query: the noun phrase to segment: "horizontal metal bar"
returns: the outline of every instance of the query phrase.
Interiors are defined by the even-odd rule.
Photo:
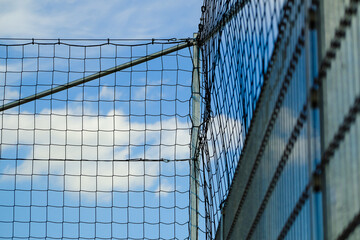
[[[9,109],[44,97],[70,88],[108,75],[131,67],[157,58],[185,48],[193,45],[195,40],[191,39],[187,42],[183,43],[177,45],[157,52],[137,59],[114,67],[76,80],[70,82],[41,92],[9,103],[5,104],[0,107],[0,112],[4,111]]]
[[[67,159],[61,158],[52,158],[48,159],[32,158],[20,158],[16,157],[18,158],[0,158],[0,160],[11,160],[32,161],[59,161],[76,162],[80,161],[93,162],[163,162],[167,163],[172,162],[187,162],[193,159],[190,158],[172,159],[159,158],[157,159],[139,158],[118,159],[79,159],[65,158]]]
[[[95,41],[133,41],[153,41],[151,40],[160,41],[166,41],[170,42],[175,41],[184,41],[188,39],[189,38],[142,38],[144,39],[138,38],[134,39],[130,38],[19,38],[13,37],[15,38],[7,37],[0,37],[0,40],[8,40],[15,41],[19,40],[32,41],[64,41],[90,41],[88,42]]]

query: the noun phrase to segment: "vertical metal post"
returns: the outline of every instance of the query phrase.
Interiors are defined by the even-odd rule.
[[[320,132],[319,89],[313,88],[310,92],[310,88],[314,86],[314,79],[318,77],[318,45],[317,32],[318,10],[316,5],[314,5],[312,0],[306,0],[306,23],[305,32],[306,64],[306,76],[307,89],[310,93],[308,104],[308,118],[307,123],[308,149],[309,179],[314,178],[313,190],[311,191],[309,200],[310,204],[310,217],[311,239],[324,239],[323,224],[322,217],[323,219],[322,204],[322,196],[320,180],[318,174],[314,174],[316,167],[320,162],[321,155],[320,148]]]
[[[221,214],[222,212],[220,223],[221,223],[220,234],[220,240],[224,240],[224,221],[225,219],[223,206],[222,205]]]
[[[200,123],[200,74],[199,69],[200,65],[199,56],[199,49],[196,40],[193,47],[193,63],[192,86],[192,121],[191,144],[191,150],[190,173],[190,240],[198,240],[198,208],[199,202],[198,198],[199,184],[199,166],[198,159],[196,156],[196,152],[198,145],[198,135]],[[197,36],[197,33],[194,33],[194,40]]]

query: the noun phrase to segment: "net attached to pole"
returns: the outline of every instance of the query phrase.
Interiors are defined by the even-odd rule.
[[[190,219],[189,196],[191,120],[190,116],[191,88],[193,66],[190,40],[151,40],[132,43],[116,40],[81,41],[77,40],[22,40],[0,40],[0,98],[2,109],[0,121],[1,129],[0,144],[0,239],[170,239],[185,239],[189,237],[189,223]],[[126,68],[102,75],[109,69],[126,64]],[[91,81],[70,85],[75,80],[83,80],[94,75]],[[167,54],[162,54],[172,46],[172,51]],[[17,101],[30,97],[31,101]],[[144,62],[132,62],[142,58]],[[155,57],[150,54],[162,52]]]
[[[220,221],[224,204],[226,200],[240,161],[243,148],[263,86],[266,82],[267,75],[272,63],[271,57],[278,47],[276,42],[283,37],[282,27],[289,14],[284,7],[285,1],[221,1],[205,0],[202,9],[202,18],[199,27],[203,63],[202,86],[203,104],[200,152],[201,164],[201,182],[204,207],[205,227],[201,230],[208,239],[214,239],[216,232],[221,233]],[[247,159],[243,161],[250,161],[253,159]]]

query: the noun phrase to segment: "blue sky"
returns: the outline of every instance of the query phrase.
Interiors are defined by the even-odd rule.
[[[189,50],[185,49],[178,55],[173,55],[141,65],[129,72],[118,73],[73,89],[36,101],[36,115],[34,115],[34,103],[26,104],[19,108],[6,111],[1,117],[0,212],[0,237],[40,237],[49,236],[55,238],[66,237],[71,238],[88,237],[111,238],[141,237],[157,238],[188,237],[188,162],[174,163],[123,163],[122,159],[143,157],[152,159],[161,158],[189,158],[189,103],[192,65]],[[199,22],[201,1],[112,1],[44,1],[34,0],[0,1],[0,37],[35,38],[188,38],[196,31]],[[87,48],[87,56],[95,59],[66,61],[62,58],[82,57],[84,48],[57,46],[30,45],[23,48],[0,48],[0,84],[2,101],[7,102],[50,88],[53,83],[59,84],[82,77],[84,70],[86,75],[131,59],[129,48],[110,46]],[[152,45],[148,47],[133,47],[131,54],[140,56],[159,50],[161,46]],[[99,60],[99,51],[110,59]],[[34,88],[35,79],[43,84]],[[148,115],[129,118],[129,114]],[[110,161],[97,163],[97,159],[105,159]],[[43,57],[33,59],[39,52]],[[26,59],[20,59],[24,52]],[[181,224],[167,224],[175,221]],[[173,72],[178,68],[183,70]]]
[[[0,216],[0,237],[69,237],[106,238],[110,237],[125,238],[129,237],[140,238],[145,237],[154,238],[163,237],[167,239],[176,236],[181,239],[187,237],[189,170],[187,161],[174,163],[126,162],[122,161],[131,158],[162,159],[189,159],[189,144],[191,123],[189,117],[189,107],[192,64],[188,48],[178,54],[160,58],[167,64],[143,64],[130,71],[120,72],[53,95],[4,112],[1,118],[1,137],[0,186],[1,190],[0,211],[5,214]],[[57,55],[53,58],[44,57],[36,58],[28,57],[35,52],[31,48],[39,49],[39,53],[47,55],[52,53],[51,49],[62,49],[59,54],[64,54],[62,46],[29,45],[23,48],[7,47],[2,57],[9,55],[0,69],[1,95],[5,102],[15,100],[50,88],[53,83],[60,84],[100,70],[102,60],[94,59],[77,60],[80,64],[72,64]],[[109,53],[107,46],[90,48]],[[113,57],[114,62],[122,60],[120,54]],[[17,60],[24,53],[28,53],[24,61]],[[32,64],[27,65],[26,61],[36,59]],[[71,52],[76,47],[64,47]],[[150,51],[158,46],[149,45]],[[115,232],[127,225],[125,230]],[[71,68],[70,74],[65,72]],[[143,48],[142,54],[147,54]],[[150,71],[145,71],[150,66]],[[181,66],[182,70],[176,71]],[[166,224],[155,224],[161,222]]]
[[[0,37],[60,38],[174,38],[192,37],[193,32],[197,32],[200,19],[202,0],[196,0],[96,0],[0,0]]]
[[[191,65],[188,49],[184,49],[180,54],[155,60],[133,69],[132,73],[124,71],[66,92],[55,94],[52,100],[37,101],[37,115],[33,115],[34,103],[26,104],[19,112],[9,110],[2,117],[0,188],[11,191],[1,191],[0,212],[6,213],[0,216],[0,237],[13,236],[23,237],[32,236],[41,238],[43,236],[76,238],[81,237],[124,238],[129,237],[171,238],[175,236],[181,239],[187,237],[188,205],[188,163],[126,163],[112,160],[142,157],[151,158],[187,158],[189,154],[189,103],[191,76]],[[0,37],[43,38],[187,38],[197,31],[202,1],[184,0],[121,1],[117,0],[96,1],[92,0],[48,0],[0,0]],[[28,57],[39,52],[43,55],[39,62],[34,58],[19,60],[22,49],[10,49],[13,59],[0,60],[0,95],[5,101],[17,99],[49,88],[52,83],[61,83],[81,77],[85,65],[86,75],[130,59],[129,48],[108,46],[88,48],[87,56],[96,58],[83,61],[84,48],[55,46],[55,63],[51,62],[54,46],[47,47],[25,46]],[[231,134],[236,129],[241,129],[241,121],[219,112],[212,121],[212,130],[216,136],[220,134],[219,119],[226,124],[224,131]],[[134,47],[131,54],[141,56],[159,50],[159,45],[145,47]],[[229,152],[241,149],[243,135],[238,142],[236,138],[224,144]],[[20,78],[23,83],[36,79],[43,84],[37,88],[20,86]],[[99,61],[99,51],[111,58]],[[284,115],[295,119],[292,112],[284,109]],[[149,116],[128,118],[129,113]],[[0,57],[4,58],[7,50],[1,48]],[[155,224],[161,221],[167,223],[177,222],[186,224]],[[165,68],[173,70],[181,67],[182,71],[161,71]],[[69,62],[61,58],[80,57]],[[267,49],[270,57],[273,39]],[[15,156],[26,159],[17,161],[11,160]],[[95,162],[99,159],[111,160],[107,162]],[[64,158],[76,160],[64,162]],[[63,73],[70,69],[72,74]],[[85,158],[92,161],[78,161]],[[5,70],[15,72],[5,74]],[[176,113],[186,116],[180,118]],[[175,98],[184,102],[176,102]],[[33,158],[37,161],[25,160]],[[214,151],[210,145],[210,152]]]

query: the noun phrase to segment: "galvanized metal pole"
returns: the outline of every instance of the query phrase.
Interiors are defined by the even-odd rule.
[[[305,17],[306,21],[305,32],[305,43],[306,65],[306,81],[307,91],[310,92],[307,110],[308,112],[307,125],[308,123],[307,132],[308,162],[309,168],[308,166],[309,179],[313,178],[316,167],[320,162],[321,155],[320,148],[320,123],[319,100],[319,90],[315,89],[311,90],[312,86],[314,86],[314,81],[318,76],[318,41],[317,37],[318,31],[317,25],[318,17],[318,10],[311,0],[305,0],[305,9],[307,9]],[[322,216],[323,218],[322,193],[320,189],[319,179],[313,179],[314,182],[313,189],[310,193],[309,201],[310,207],[310,223],[311,239],[324,239],[323,225]]]
[[[58,86],[35,94],[0,106],[0,112],[35,100],[70,88],[79,85],[108,75],[125,69],[134,66],[171,53],[193,45],[193,41],[191,38],[188,42],[182,43],[177,45],[157,52],[137,59],[120,65],[114,67],[103,71],[98,72],[88,76],[72,81],[63,85]]]
[[[190,240],[198,240],[198,215],[199,197],[198,199],[199,191],[199,167],[198,158],[196,157],[196,153],[198,145],[198,135],[200,123],[200,73],[199,69],[200,65],[199,56],[199,48],[195,41],[193,48],[193,63],[192,86],[192,123],[191,146],[191,150],[190,173]],[[194,33],[194,38],[195,40],[198,34]]]

